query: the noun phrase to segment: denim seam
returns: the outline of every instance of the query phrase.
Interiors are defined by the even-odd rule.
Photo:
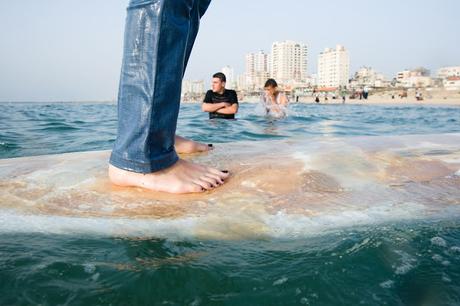
[[[161,31],[164,17],[164,10],[165,2],[168,0],[162,0],[160,6],[160,15],[159,22],[158,26],[159,32],[157,36],[156,41],[157,48],[155,58],[158,61],[155,65],[155,75],[153,87],[152,104],[150,115],[151,119],[153,117],[153,113],[155,109],[156,103],[156,98],[155,100],[156,92],[155,87],[156,87],[158,76],[158,65],[159,67],[158,54],[160,49],[160,45],[158,44],[161,42],[162,32],[164,31]]]
[[[152,101],[152,105],[150,113],[150,118],[152,118],[154,113],[157,108],[156,100],[155,98],[157,94],[156,87],[159,76],[158,72],[159,66],[158,55],[160,51],[160,44],[163,33],[162,28],[165,16],[164,9],[167,0],[160,0],[160,10],[158,26],[158,33],[155,44],[158,46],[156,51],[155,58],[157,61],[155,65],[155,75],[153,87]],[[152,160],[150,160],[150,167],[151,171],[157,171],[168,168],[175,163],[178,159],[177,154],[173,151],[168,154],[174,162],[170,164],[163,162],[161,166],[153,166]]]

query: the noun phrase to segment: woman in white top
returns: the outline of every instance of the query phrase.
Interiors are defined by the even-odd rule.
[[[278,90],[278,86],[277,82],[273,79],[268,79],[265,84],[264,87],[265,92],[262,97],[262,102],[266,110],[266,114],[274,117],[278,118],[286,116],[286,111],[288,103],[288,99],[283,93]]]

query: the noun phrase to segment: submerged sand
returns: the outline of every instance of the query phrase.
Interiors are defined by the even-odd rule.
[[[213,153],[184,156],[185,158],[231,170],[231,179],[222,187],[204,194],[172,195],[134,188],[123,188],[111,185],[106,176],[108,152],[86,152],[0,160],[0,231],[22,231],[64,233],[76,232],[120,236],[153,236],[162,237],[179,236],[220,239],[237,239],[249,237],[287,237],[308,235],[342,227],[400,220],[460,215],[460,134],[439,135],[358,137],[342,139],[326,138],[220,144]]]

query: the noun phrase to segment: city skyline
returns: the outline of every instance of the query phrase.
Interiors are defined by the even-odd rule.
[[[280,5],[276,0],[247,2],[235,1],[213,1],[203,20],[185,78],[208,80],[212,74],[227,65],[233,67],[235,76],[244,73],[245,55],[261,49],[270,52],[272,42],[289,40],[303,42],[308,46],[308,74],[317,72],[317,56],[325,48],[343,44],[351,54],[350,74],[364,66],[370,66],[389,78],[403,70],[423,66],[435,72],[442,67],[460,65],[458,32],[460,21],[455,15],[460,9],[460,2],[452,0],[434,1],[388,1],[384,3],[372,3],[362,0],[343,2],[335,0],[324,3],[309,4],[293,0],[286,0]],[[59,2],[48,0],[39,1],[26,0],[19,2],[4,2],[0,4],[0,36],[2,40],[0,51],[0,101],[97,100],[110,100],[116,98],[121,60],[126,0],[105,0],[96,2],[87,0]]]

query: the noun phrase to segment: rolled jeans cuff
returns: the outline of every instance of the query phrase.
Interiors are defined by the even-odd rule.
[[[110,164],[116,167],[127,171],[146,174],[162,170],[168,168],[176,163],[180,159],[175,151],[171,152],[157,157],[149,162],[142,162],[130,160],[117,155],[115,152],[112,152],[110,159]]]

